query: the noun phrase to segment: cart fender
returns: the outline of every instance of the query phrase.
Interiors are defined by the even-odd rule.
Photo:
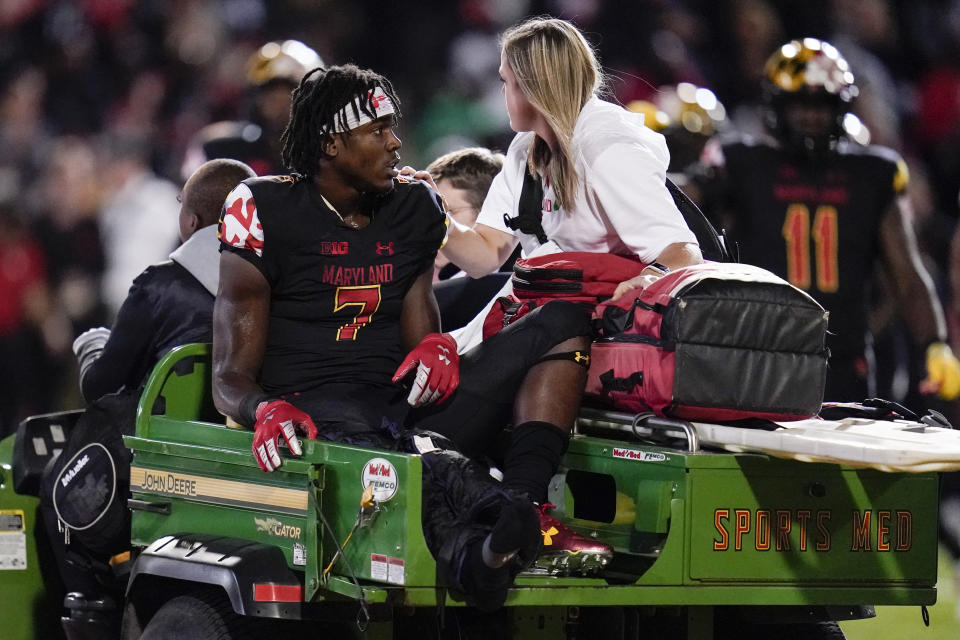
[[[147,547],[138,557],[133,566],[127,588],[127,598],[131,597],[138,585],[149,581],[150,577],[173,579],[196,584],[210,584],[223,588],[236,614],[276,618],[299,618],[299,603],[254,601],[254,584],[268,584],[302,589],[302,584],[296,574],[289,570],[282,551],[276,547],[241,539],[207,535],[192,535],[186,534],[160,538]]]

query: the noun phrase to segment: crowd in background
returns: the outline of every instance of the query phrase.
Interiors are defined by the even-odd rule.
[[[527,15],[548,14],[572,20],[590,37],[609,76],[609,97],[623,103],[653,97],[660,87],[684,81],[712,89],[727,108],[727,127],[759,131],[760,88],[764,62],[775,48],[790,38],[812,36],[831,41],[850,62],[861,92],[853,108],[868,128],[873,142],[896,148],[909,162],[916,228],[928,263],[949,309],[949,245],[958,216],[960,184],[960,0],[638,0],[628,3],[599,0],[466,0],[401,4],[356,0],[4,0],[0,10],[0,436],[10,432],[22,416],[80,406],[71,341],[89,327],[110,324],[133,278],[147,265],[164,259],[177,244],[177,211],[185,149],[196,132],[209,122],[246,117],[251,104],[245,65],[252,54],[266,41],[295,38],[314,48],[328,64],[352,62],[391,78],[402,101],[402,163],[422,167],[451,148],[480,144],[503,152],[511,137],[500,92],[498,34]]]

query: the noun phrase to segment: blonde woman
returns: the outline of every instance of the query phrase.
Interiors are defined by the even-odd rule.
[[[638,256],[646,265],[636,276],[620,284],[615,295],[650,282],[671,269],[702,262],[700,248],[664,184],[669,156],[664,138],[643,125],[642,116],[596,97],[603,79],[595,54],[581,33],[567,21],[537,17],[513,27],[503,35],[500,73],[511,128],[518,133],[508,149],[502,170],[494,179],[472,228],[448,216],[448,238],[442,254],[476,278],[497,270],[520,243],[525,256],[562,251],[586,251]],[[612,554],[610,547],[580,535],[549,515],[550,504],[543,504],[549,479],[556,470],[574,417],[557,415],[563,419],[515,424],[510,451],[503,462],[505,485],[525,493],[540,506],[541,531],[557,532],[544,538],[544,554],[570,566],[586,559],[602,567]],[[479,342],[485,311],[463,328],[452,333],[462,354]],[[537,375],[553,383],[550,397],[557,398],[562,371],[545,369]],[[562,388],[567,399],[573,390],[570,384]]]
[[[699,247],[664,184],[669,156],[664,138],[643,125],[642,116],[597,97],[604,78],[594,52],[580,31],[566,20],[535,17],[509,29],[502,37],[500,73],[511,129],[518,132],[508,150],[503,168],[492,184],[476,223],[470,228],[451,219],[444,255],[476,278],[496,270],[520,242],[525,256],[554,250],[599,252],[638,256],[647,266],[630,280],[620,284],[615,296],[634,286],[645,286],[671,269],[703,262]],[[518,225],[520,198],[527,169],[542,188],[541,233],[532,232],[528,225]]]

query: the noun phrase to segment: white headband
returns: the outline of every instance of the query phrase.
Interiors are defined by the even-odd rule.
[[[334,126],[331,133],[342,133],[354,129],[381,117],[395,113],[394,104],[381,87],[378,86],[365,96],[358,96],[351,102],[344,106],[334,119]],[[369,95],[377,117],[372,119],[362,108]]]

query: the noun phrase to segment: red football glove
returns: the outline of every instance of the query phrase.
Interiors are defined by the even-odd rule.
[[[302,454],[301,444],[297,436],[298,427],[311,441],[317,438],[318,432],[310,416],[282,399],[260,403],[255,412],[256,420],[252,451],[262,471],[270,472],[281,466],[282,462],[278,452],[278,437],[282,434],[291,452],[298,457]]]
[[[408,354],[393,376],[393,381],[397,382],[408,375],[415,365],[419,365],[414,381],[407,400],[410,405],[415,407],[435,402],[443,402],[454,392],[459,383],[459,360],[456,341],[448,334],[431,333],[424,337],[417,347]]]

